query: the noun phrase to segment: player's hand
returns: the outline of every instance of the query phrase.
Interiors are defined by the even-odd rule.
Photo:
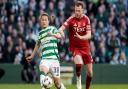
[[[29,62],[31,62],[33,58],[32,54],[31,56],[26,57],[26,60]]]
[[[82,35],[81,37],[76,31],[76,34],[74,36],[79,39],[82,39]]]
[[[49,32],[48,33],[49,36],[53,36],[53,33]]]

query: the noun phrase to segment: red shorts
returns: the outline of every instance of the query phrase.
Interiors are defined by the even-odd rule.
[[[87,48],[81,48],[83,49],[79,48],[72,48],[70,49],[73,54],[73,57],[77,56],[75,55],[80,55],[82,57],[83,61],[84,64],[88,64],[93,63],[93,60],[89,49]]]

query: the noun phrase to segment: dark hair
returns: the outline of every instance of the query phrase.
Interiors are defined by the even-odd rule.
[[[44,14],[43,12],[40,16],[40,20],[42,17],[43,16],[47,16],[49,21],[50,19],[50,18],[48,14],[44,12]]]
[[[75,4],[75,6],[81,6],[84,10],[85,6],[85,5],[83,1],[76,1]]]

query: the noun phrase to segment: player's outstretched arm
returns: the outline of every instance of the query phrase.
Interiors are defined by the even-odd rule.
[[[82,40],[86,40],[91,39],[91,31],[87,31],[87,34],[82,36],[80,35],[76,32],[75,38],[76,37]]]
[[[30,56],[26,57],[26,60],[29,62],[31,62],[34,57],[35,53],[36,53],[40,46],[40,44],[36,44],[32,53]]]
[[[49,32],[48,31],[48,35],[56,37],[58,39],[62,39],[62,37],[60,33],[56,33],[56,34]]]
[[[63,39],[65,37],[64,34],[65,27],[63,26],[62,25],[59,29],[59,33],[53,34],[55,33],[48,32],[48,35],[56,37],[58,39]]]

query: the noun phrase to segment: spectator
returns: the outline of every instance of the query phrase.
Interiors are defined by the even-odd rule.
[[[46,0],[41,0],[39,4],[39,6],[40,10],[44,11],[46,8]]]
[[[47,11],[50,16],[53,12],[54,13],[56,14],[56,10],[54,5],[55,5],[53,1],[50,1],[48,5],[48,7]]]
[[[57,27],[60,27],[63,23],[65,19],[65,16],[64,11],[60,11],[58,17],[56,19],[56,23]]]
[[[14,64],[20,64],[21,61],[23,57],[23,52],[26,47],[23,46],[25,46],[23,41],[22,38],[19,37],[18,40],[18,46],[16,48],[17,53],[16,54],[14,60]]]
[[[3,51],[3,47],[0,43],[0,63],[2,63],[4,58]]]
[[[26,9],[27,7],[28,0],[18,0],[18,5],[23,8]]]
[[[119,60],[119,64],[126,65],[126,57],[124,52],[123,51],[120,53]]]
[[[96,16],[97,21],[101,21],[105,24],[106,24],[107,18],[106,8],[104,4],[99,7],[98,8],[98,12]]]
[[[114,64],[119,64],[119,61],[118,60],[120,55],[119,48],[117,47],[113,49],[115,50],[114,51],[112,55],[112,59],[110,60],[110,64],[116,65]]]
[[[126,40],[123,39],[121,42],[121,51],[123,51],[125,53],[126,57],[127,60],[128,58],[128,47],[126,45]]]
[[[97,54],[99,58],[97,59],[99,59],[99,63],[106,63],[106,58],[107,58],[106,54],[106,50],[105,45],[102,41],[99,45],[100,45],[98,50],[97,53]]]
[[[7,37],[7,41],[4,46],[5,50],[4,51],[4,62],[5,62],[9,63],[7,62],[13,63],[14,59],[14,54],[13,54],[14,52],[13,48],[14,50],[14,44],[12,40],[12,38],[13,37],[9,36]],[[8,55],[8,56],[7,57],[7,55]]]
[[[34,36],[32,33],[32,30],[28,35],[26,39],[26,45],[27,49],[33,49],[35,45]]]
[[[37,4],[35,0],[29,0],[29,8],[30,10],[35,11],[36,9],[36,4]]]
[[[96,31],[100,36],[103,32],[105,34],[107,32],[107,28],[105,28],[104,23],[101,21],[99,21],[97,31]]]
[[[18,44],[18,39],[17,41],[18,34],[16,29],[14,27],[12,30],[12,35],[11,33],[12,40],[15,46],[16,45]]]
[[[0,28],[0,43],[3,47],[5,43],[5,36]]]
[[[65,0],[59,0],[58,5],[58,7],[59,11],[63,11],[65,8]]]
[[[121,46],[120,45],[120,40],[117,36],[118,32],[113,25],[111,35],[108,39],[107,43],[109,47],[109,49],[113,49],[113,48]]]
[[[127,35],[126,34],[127,28],[125,18],[121,18],[119,24],[120,22],[119,29],[119,35],[121,39],[127,39]]]
[[[125,0],[117,0],[116,4],[115,2],[116,8],[116,14],[119,16],[121,12],[121,11],[125,11],[125,6],[123,2]]]

